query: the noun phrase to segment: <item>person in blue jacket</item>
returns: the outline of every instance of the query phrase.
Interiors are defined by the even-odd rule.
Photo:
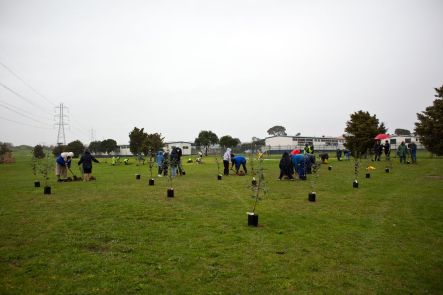
[[[162,169],[163,165],[164,158],[163,154],[165,153],[161,150],[157,152],[156,157],[156,162],[158,166],[158,177],[160,177],[162,176],[163,168]]]
[[[293,164],[294,168],[297,173],[299,177],[305,176],[306,172],[305,171],[305,155],[301,154],[296,154],[291,157],[291,160]]]
[[[246,158],[242,156],[235,156],[233,153],[231,156],[232,167],[230,168],[233,168],[235,164],[236,175],[237,174],[239,173],[240,166],[242,166],[244,170],[245,174],[247,174],[246,162]]]
[[[59,182],[63,181],[67,179],[67,169],[70,168],[71,164],[71,160],[74,155],[72,152],[62,152],[56,159],[56,173],[57,181]]]

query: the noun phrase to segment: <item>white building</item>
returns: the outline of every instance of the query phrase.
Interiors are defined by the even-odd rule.
[[[176,142],[166,142],[165,145],[167,149],[172,150],[172,147],[180,147],[182,150],[182,154],[185,155],[191,155],[192,151],[192,143],[190,142],[178,141],[174,141]]]
[[[342,137],[326,137],[324,136],[320,137],[298,136],[272,136],[270,137],[266,137],[265,140],[266,150],[271,151],[290,151],[294,149],[303,149],[306,144],[311,144],[314,146],[314,150],[328,151],[332,151],[338,149],[344,149],[344,145],[345,139]]]
[[[407,145],[413,142],[415,142],[417,146],[417,149],[424,149],[424,147],[420,142],[418,137],[412,134],[410,135],[398,135],[392,134],[394,135],[390,135],[389,142],[391,145],[391,149],[395,149],[400,145],[402,141]],[[382,143],[386,142],[384,141],[386,140],[382,140]]]

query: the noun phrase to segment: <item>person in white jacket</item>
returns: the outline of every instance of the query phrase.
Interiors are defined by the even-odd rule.
[[[227,148],[226,152],[225,152],[223,157],[224,171],[224,175],[229,175],[229,165],[231,161],[231,149],[229,148]]]

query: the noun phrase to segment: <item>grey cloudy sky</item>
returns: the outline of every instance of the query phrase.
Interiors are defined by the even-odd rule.
[[[58,130],[54,127],[54,106],[61,102],[69,108],[69,125],[66,129],[66,142],[78,139],[88,144],[93,129],[95,139],[114,138],[121,144],[129,142],[128,134],[134,126],[143,127],[148,133],[159,132],[169,141],[193,141],[201,130],[211,130],[219,136],[230,135],[249,142],[253,136],[263,138],[270,127],[282,124],[289,134],[340,136],[351,113],[362,109],[375,115],[393,132],[395,128],[413,129],[417,111],[422,111],[434,101],[434,88],[443,85],[443,1],[439,0],[259,1],[209,1],[205,0],[185,1],[130,1],[0,0],[0,140],[20,144],[55,144]]]

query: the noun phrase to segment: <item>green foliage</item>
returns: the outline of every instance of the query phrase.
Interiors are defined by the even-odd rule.
[[[269,135],[278,136],[286,136],[286,128],[282,126],[278,125],[276,125],[267,130],[267,132]]]
[[[421,113],[417,113],[418,120],[415,124],[415,131],[419,138],[421,143],[432,153],[438,155],[443,155],[443,86],[439,88],[435,88],[437,94],[434,96],[439,97],[433,101],[433,105],[426,108],[426,110]]]
[[[89,149],[91,153],[100,153],[105,152],[102,147],[102,142],[100,141],[93,141],[89,143],[88,149]]]
[[[53,147],[52,152],[53,155],[57,157],[58,156],[63,152],[66,152],[67,150],[67,146],[65,145],[56,145],[58,146]]]
[[[104,152],[109,155],[111,152],[115,152],[119,150],[118,149],[117,143],[115,140],[111,139],[106,139],[101,142],[100,149],[103,153]]]
[[[129,133],[129,137],[130,139],[129,144],[130,150],[133,155],[140,155],[142,152],[144,143],[145,143],[147,137],[147,133],[145,131],[144,133],[144,128],[138,129],[140,128],[134,127],[134,129]]]
[[[382,133],[386,133],[387,130],[383,122],[379,125],[379,121],[376,117],[376,115],[370,115],[369,112],[363,112],[361,109],[360,111],[353,113],[349,121],[347,121],[345,131],[347,134],[343,135],[346,140],[345,145],[346,148],[349,149],[354,157],[360,157],[373,147],[374,143],[374,137],[378,134]]]
[[[266,145],[265,144],[265,139],[261,139],[256,137],[253,137],[252,140],[252,144],[258,147]]]
[[[33,149],[33,157],[35,157],[37,159],[43,159],[45,156],[45,154],[43,146],[39,145],[36,145]]]
[[[394,134],[399,135],[406,135],[406,136],[411,134],[411,132],[409,130],[405,129],[397,128],[396,130],[395,128]]]
[[[220,145],[224,148],[230,147],[234,147],[240,144],[240,140],[238,138],[234,138],[228,135],[224,135],[226,136],[222,136],[219,141]]]
[[[160,133],[154,133],[150,134],[147,134],[145,140],[143,144],[143,153],[147,156],[154,157],[156,152],[157,151],[162,149],[164,145],[164,137],[162,137]]]
[[[84,152],[85,148],[84,144],[79,140],[75,140],[71,142],[66,146],[67,151],[75,153],[74,154],[74,158],[76,158],[78,157]]]
[[[200,147],[204,147],[205,151],[205,154],[207,157],[209,146],[212,145],[219,143],[219,140],[217,135],[211,131],[200,131],[199,135],[198,136],[195,140],[195,145]]]

